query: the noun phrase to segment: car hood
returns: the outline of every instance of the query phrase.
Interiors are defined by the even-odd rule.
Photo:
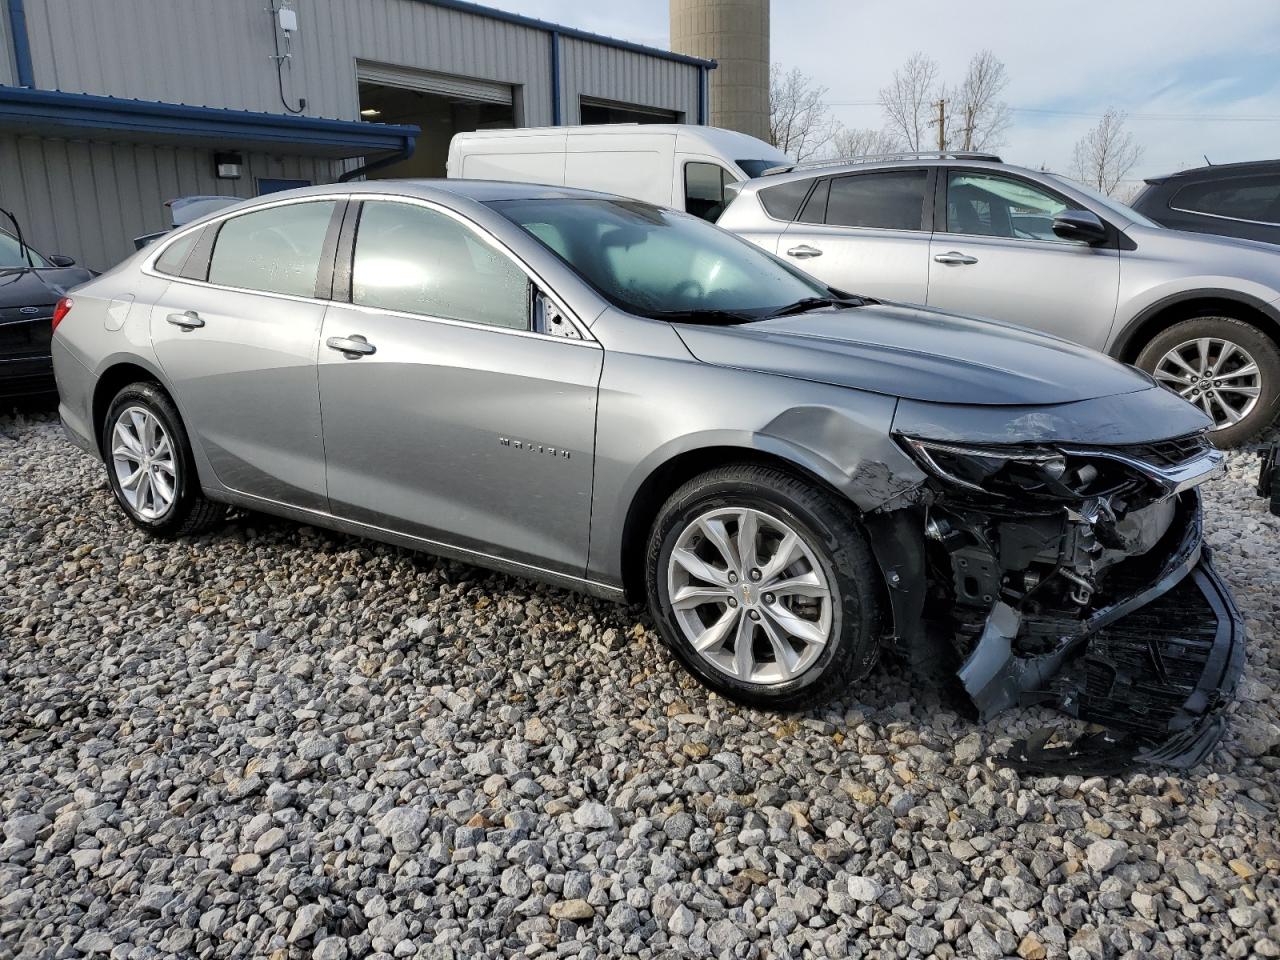
[[[991,405],[1028,405],[1065,403],[1150,389],[1152,382],[1146,375],[1074,343],[1007,324],[953,315],[925,308],[882,303],[859,307],[816,311],[796,316],[723,327],[676,324],[680,336],[696,359],[709,364],[753,370],[928,402]]]
[[[91,273],[83,268],[72,267],[29,270],[0,270],[0,309],[54,305],[72,287],[91,279]]]

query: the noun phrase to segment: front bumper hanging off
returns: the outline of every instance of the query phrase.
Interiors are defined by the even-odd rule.
[[[960,669],[960,678],[983,719],[1014,705],[1046,704],[1103,729],[1061,745],[1049,745],[1055,731],[1049,727],[1015,744],[1003,760],[1012,767],[1030,772],[1110,774],[1144,762],[1185,769],[1203,762],[1225,729],[1224,709],[1231,699],[1244,665],[1244,624],[1229,592],[1214,568],[1205,546],[1198,496],[1176,543],[1156,568],[1146,564],[1117,576],[1111,599],[1082,620],[1025,619],[1013,608],[998,602],[987,620],[980,639]],[[1029,640],[1044,653],[1022,655],[1014,651]]]

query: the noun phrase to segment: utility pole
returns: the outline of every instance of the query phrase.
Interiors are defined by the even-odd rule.
[[[940,98],[937,102],[938,114],[936,122],[938,129],[938,150],[941,152],[946,150],[946,102],[945,98]]]

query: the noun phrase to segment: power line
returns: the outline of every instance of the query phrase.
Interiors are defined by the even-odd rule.
[[[1254,116],[1217,114],[1170,114],[1148,113],[1125,113],[1125,120],[1239,122],[1280,122],[1280,115],[1269,116],[1265,115]],[[1103,114],[1043,108],[1011,107],[1012,112],[1043,114],[1085,119],[1102,119]],[[881,107],[880,101],[863,100],[865,101],[830,101],[825,104],[829,107]]]

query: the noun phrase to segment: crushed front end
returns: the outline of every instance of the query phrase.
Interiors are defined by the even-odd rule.
[[[886,565],[897,624],[919,611],[919,629],[896,630],[896,642],[917,660],[952,657],[960,679],[983,721],[1014,705],[1047,704],[1103,729],[1068,743],[1052,743],[1050,730],[1017,744],[1005,760],[1028,771],[1109,773],[1141,761],[1182,768],[1200,763],[1222,735],[1224,713],[1245,661],[1243,623],[1228,590],[1214,570],[1203,537],[1199,485],[1221,470],[1223,458],[1200,432],[1165,441],[1125,445],[1046,443],[976,445],[904,435],[897,440],[930,477],[924,500],[891,520],[900,536],[919,522],[925,531],[918,557],[905,548]],[[913,564],[923,587],[908,598],[902,576]]]

